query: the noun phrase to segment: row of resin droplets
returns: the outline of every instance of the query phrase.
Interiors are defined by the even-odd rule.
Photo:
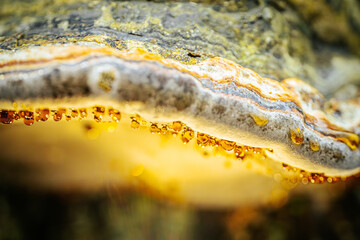
[[[152,134],[163,134],[161,135],[171,134],[174,136],[180,136],[181,141],[186,144],[195,139],[198,146],[205,147],[221,148],[228,153],[233,152],[235,159],[243,161],[247,155],[256,155],[265,159],[267,152],[273,152],[273,149],[263,148],[259,148],[238,144],[232,141],[216,138],[204,133],[196,132],[180,121],[175,121],[169,124],[148,123],[138,115],[130,117],[130,125],[132,129],[137,129],[147,127]],[[94,106],[90,108],[57,108],[55,111],[48,108],[38,108],[34,110],[30,107],[27,108],[30,110],[12,110],[0,109],[0,121],[4,124],[10,124],[15,121],[23,119],[24,123],[29,126],[33,125],[35,121],[46,121],[51,118],[55,121],[59,121],[64,118],[68,121],[75,119],[86,119],[92,115],[93,119],[98,123],[102,122],[105,116],[108,115],[112,121],[117,122],[121,121],[121,112],[111,107],[107,109],[103,106]],[[333,183],[346,180],[351,177],[330,177],[326,176],[322,173],[311,173],[301,169],[290,166],[282,162],[282,169],[292,173],[299,178],[290,178],[282,177],[277,174],[274,175],[275,180],[286,180],[293,183],[302,182],[303,184],[312,183]],[[290,136],[294,142],[294,136]],[[359,177],[358,173],[355,177]]]

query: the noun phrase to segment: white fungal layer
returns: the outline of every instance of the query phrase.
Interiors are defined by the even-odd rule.
[[[197,131],[202,132],[224,139],[255,147],[270,148],[274,150],[269,156],[274,159],[312,172],[322,172],[330,176],[344,176],[354,174],[360,170],[360,152],[358,146],[352,150],[347,144],[330,135],[335,134],[345,135],[349,133],[312,125],[305,121],[306,114],[328,116],[321,110],[321,97],[310,87],[296,80],[279,83],[259,77],[256,73],[225,60],[217,59],[208,60],[196,65],[185,65],[171,60],[167,66],[160,61],[156,62],[149,60],[133,60],[114,55],[91,54],[67,60],[63,62],[55,60],[48,63],[31,64],[25,67],[16,64],[6,66],[7,62],[27,60],[36,48],[27,50],[0,54],[0,77],[0,99],[13,101],[18,100],[35,101],[39,99],[55,99],[84,98],[109,100],[119,103],[127,113],[137,113],[147,119],[166,122],[177,120],[182,121]],[[38,59],[53,59],[66,56],[66,47],[40,48]],[[113,79],[107,82],[106,88],[101,87],[103,73],[110,73]],[[253,118],[254,115],[262,117],[268,121],[264,126],[257,125]],[[300,133],[303,140],[299,143],[295,144],[291,137],[292,132]],[[310,146],[310,141],[318,143],[319,151],[313,151]],[[301,91],[308,93],[312,102],[306,102],[306,98],[302,99]],[[288,90],[287,86],[300,89],[296,94]],[[341,126],[347,126],[345,118]],[[225,79],[233,79],[230,81],[222,81]],[[195,71],[198,76],[192,76]]]

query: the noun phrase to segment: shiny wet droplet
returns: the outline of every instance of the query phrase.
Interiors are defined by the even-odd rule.
[[[290,130],[290,135],[291,139],[294,144],[299,145],[303,143],[304,141],[304,137],[301,130],[298,128],[295,130]]]

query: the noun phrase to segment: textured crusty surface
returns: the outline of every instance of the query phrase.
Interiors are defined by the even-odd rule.
[[[334,4],[321,3],[303,7],[300,1],[292,1],[288,4],[282,1],[226,1],[196,1],[200,3],[167,1],[144,2],[136,1],[127,2],[65,1],[54,1],[40,0],[31,2],[2,0],[3,7],[0,8],[0,49],[14,49],[28,45],[41,45],[54,42],[65,43],[80,41],[97,42],[118,49],[125,49],[140,43],[150,51],[158,53],[167,58],[172,58],[187,62],[197,62],[212,57],[223,57],[254,70],[263,76],[279,80],[290,77],[297,77],[311,83],[323,93],[327,95],[335,92],[338,88],[358,80],[355,69],[360,67],[360,62],[349,50],[325,43],[334,38],[346,41],[348,32],[352,34],[353,52],[357,52],[357,28],[352,30],[353,25],[357,26],[356,15],[357,8],[352,6],[351,1],[340,8]],[[344,32],[328,32],[329,39],[322,37],[322,42],[313,37],[313,33],[318,35],[318,30],[324,29],[328,26],[337,26],[337,22],[343,22]],[[311,16],[316,17],[318,24],[308,24],[302,20],[305,13],[309,23],[313,23]],[[329,13],[321,15],[321,9],[327,8]],[[349,14],[343,9],[352,9]],[[336,16],[347,16],[337,20]],[[342,81],[337,81],[340,74]],[[322,28],[324,22],[329,24]],[[333,23],[330,19],[335,19]]]
[[[61,5],[61,16],[58,12],[58,8],[53,5],[47,6],[32,15],[9,16],[3,21],[1,35],[6,36],[5,42],[0,43],[0,48],[9,49],[38,42],[41,44],[45,41],[55,41],[64,42],[75,41],[90,35],[105,37],[101,41],[112,47],[120,49],[131,45],[131,40],[143,42],[147,48],[166,56],[192,62],[215,56],[220,56],[235,61],[248,67],[255,68],[258,72],[280,79],[290,75],[302,77],[308,76],[305,63],[313,57],[310,49],[309,42],[299,30],[296,37],[290,31],[291,27],[278,12],[274,18],[280,18],[271,24],[271,19],[267,20],[263,18],[264,8],[254,5],[246,12],[219,12],[211,6],[192,3],[163,3],[141,2],[87,3],[77,2]],[[300,64],[292,64],[292,60]],[[295,55],[294,59],[288,55]]]

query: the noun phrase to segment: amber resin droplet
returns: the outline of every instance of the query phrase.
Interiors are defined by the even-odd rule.
[[[194,138],[194,131],[188,127],[186,127],[183,131],[181,135],[181,139],[184,144],[188,143],[190,141]]]
[[[113,121],[118,122],[121,120],[121,115],[120,111],[117,110],[112,108],[109,108],[108,113],[109,111],[109,114]]]
[[[12,118],[13,116],[13,120],[19,120],[20,118],[19,114],[15,111],[11,111],[13,110],[9,111],[10,117]]]
[[[36,120],[38,121],[42,120],[40,121],[47,121],[50,115],[50,110],[47,108],[43,108],[45,109],[36,109],[36,112],[38,115]]]
[[[322,175],[319,176],[319,181],[320,183],[324,183],[326,180],[324,176]]]
[[[255,123],[259,126],[265,126],[268,122],[269,121],[266,117],[253,114],[249,115],[252,117]]]
[[[218,144],[218,140],[214,137],[209,137],[208,144],[210,146],[214,147],[218,147],[219,145]]]
[[[174,121],[170,127],[172,129],[177,132],[181,131],[183,126],[182,122],[178,121]]]
[[[87,117],[88,116],[87,109],[85,108],[80,108],[79,110],[80,118],[82,119]]]
[[[243,159],[245,156],[245,150],[243,146],[239,145],[235,145],[234,148],[234,150],[236,158],[241,159]]]
[[[313,183],[318,183],[319,181],[318,176],[319,175],[315,173],[311,173],[310,178],[310,182]]]
[[[16,119],[16,115],[17,115],[15,111],[11,110],[0,110],[0,121],[5,124],[10,124],[14,122],[14,120],[18,120]]]
[[[66,110],[65,108],[58,108],[57,112],[56,110],[54,115],[53,117],[54,121],[60,121],[62,118],[64,114],[65,116]]]
[[[153,134],[160,134],[161,130],[157,125],[158,124],[152,123],[154,124],[151,124],[150,128],[150,132]]]
[[[203,147],[207,146],[210,138],[210,136],[206,134],[202,133],[197,133],[197,144],[200,146],[205,146]]]
[[[101,122],[104,116],[105,112],[105,107],[101,106],[94,106],[93,108],[94,120],[97,122]]]
[[[310,141],[310,148],[314,151],[319,151],[320,150],[320,146],[317,142],[313,141]]]
[[[25,116],[25,111],[21,110],[20,112],[19,110],[19,114],[20,118],[24,118]]]
[[[251,148],[251,152],[254,154],[259,154],[261,150],[258,148]]]
[[[282,164],[282,168],[285,170],[287,170],[289,166],[287,164],[283,163]]]
[[[235,142],[230,141],[226,140],[223,140],[223,139],[219,141],[219,144],[224,150],[229,151],[233,150],[235,145]]]
[[[169,131],[168,132],[168,127],[165,125],[164,124],[161,128],[161,134],[166,135]]]
[[[71,117],[74,118],[78,117],[79,115],[79,113],[77,109],[71,109]]]
[[[294,144],[299,145],[303,143],[304,141],[304,137],[301,130],[298,128],[295,130],[290,130],[290,135],[291,139]]]
[[[132,118],[130,126],[132,127],[130,128],[137,129],[141,126],[140,125],[139,121],[138,121],[134,118]]]
[[[30,126],[31,125],[33,124],[35,120],[34,116],[34,112],[28,111],[20,111],[20,116],[24,116],[23,119],[24,117],[24,122],[25,124]]]

